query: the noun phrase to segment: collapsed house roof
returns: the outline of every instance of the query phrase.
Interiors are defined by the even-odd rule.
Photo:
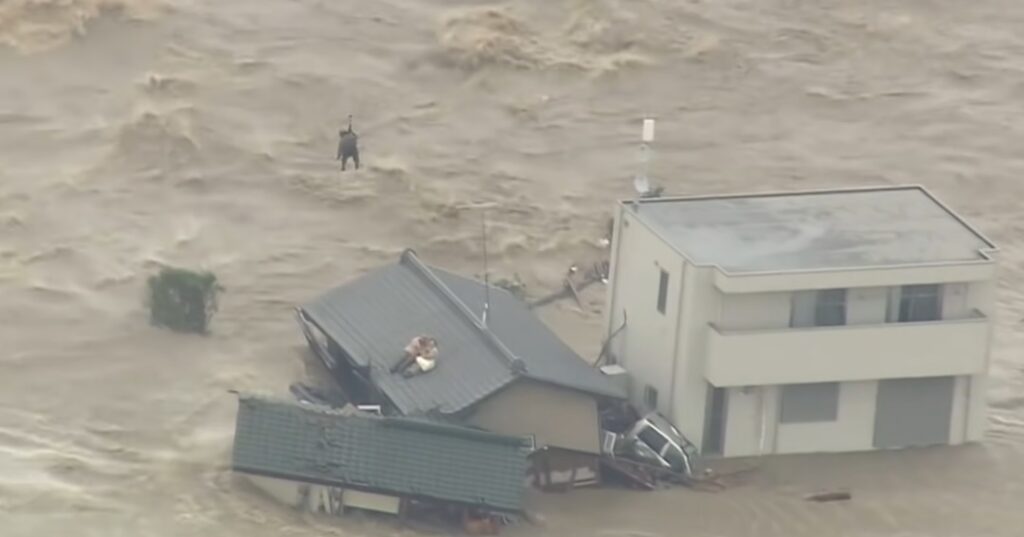
[[[563,342],[518,299],[503,289],[491,286],[487,325],[481,321],[485,292],[483,283],[424,265],[411,250],[406,250],[396,264],[386,266],[328,292],[301,308],[304,315],[340,346],[358,366],[369,370],[371,380],[404,415],[433,413],[452,414],[465,410],[519,379],[526,378],[596,395],[618,398],[624,397],[621,388],[590,366]],[[402,358],[405,344],[418,334],[429,334],[438,340],[438,367],[429,373],[408,378],[390,373],[390,369]]]
[[[305,405],[243,394],[239,399],[233,454],[233,469],[239,472],[317,484],[445,501],[509,512],[521,512],[527,459],[526,440],[455,426],[406,418],[385,418],[343,414],[338,411],[313,405]]]

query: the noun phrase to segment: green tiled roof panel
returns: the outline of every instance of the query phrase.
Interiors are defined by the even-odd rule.
[[[398,418],[378,418],[362,416],[345,416],[327,409],[256,397],[242,397],[239,401],[233,456],[235,470],[294,479],[401,494],[424,496],[442,500],[486,506],[498,510],[521,511],[527,460],[523,440],[459,427]]]

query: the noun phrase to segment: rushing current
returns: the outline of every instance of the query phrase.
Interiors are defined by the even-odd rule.
[[[652,181],[673,195],[905,183],[925,184],[1001,246],[999,312],[991,365],[989,433],[983,445],[865,454],[777,457],[757,461],[724,492],[591,490],[529,498],[544,523],[511,528],[509,536],[862,536],[979,537],[1020,535],[1024,494],[1024,242],[1024,3],[1010,0],[818,0],[565,0],[486,3],[470,0],[0,0],[0,536],[392,536],[406,532],[387,520],[332,520],[296,513],[263,497],[228,470],[237,389],[285,394],[289,383],[307,376],[308,355],[292,314],[294,306],[413,247],[429,262],[470,275],[482,272],[480,205],[486,203],[491,277],[521,277],[533,295],[558,287],[568,265],[602,259],[601,240],[615,200],[632,195],[642,117],[658,118]],[[146,278],[167,264],[213,270],[226,288],[210,337],[178,336],[150,327],[143,301]],[[547,307],[542,316],[585,357],[594,358],[600,346],[603,289],[590,288],[581,306],[570,300]],[[350,113],[360,137],[361,170],[342,173],[334,159],[338,133]],[[837,487],[853,491],[853,500],[836,505],[804,502],[804,494]]]

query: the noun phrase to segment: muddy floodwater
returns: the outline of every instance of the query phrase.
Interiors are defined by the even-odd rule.
[[[675,195],[903,183],[923,183],[1000,245],[999,310],[991,366],[989,431],[982,445],[883,453],[780,457],[736,463],[754,467],[725,492],[592,490],[530,497],[544,524],[513,527],[507,535],[632,537],[1017,536],[1024,534],[1024,301],[1024,4],[1018,1],[566,0],[489,3],[467,0],[0,0],[0,536],[387,536],[409,533],[384,520],[330,520],[294,513],[260,496],[228,472],[236,389],[285,394],[289,383],[308,374],[306,351],[292,307],[413,247],[428,262],[472,275],[482,268],[478,203],[489,203],[490,272],[497,278],[518,274],[535,295],[556,287],[569,264],[595,261],[613,201],[631,194],[641,116],[658,117],[652,181]],[[146,277],[164,264],[210,268],[227,288],[210,337],[182,337],[149,327],[142,300]],[[600,345],[603,289],[590,288],[580,309],[572,300],[547,307],[541,315],[582,354],[593,359]],[[341,174],[334,159],[338,130],[351,113],[360,136],[362,169]],[[822,504],[803,501],[804,494],[835,488],[852,490],[852,501]]]

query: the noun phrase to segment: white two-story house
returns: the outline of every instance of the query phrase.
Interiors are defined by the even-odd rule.
[[[606,326],[612,359],[629,371],[631,399],[640,406],[661,411],[704,453],[738,456],[778,453],[850,451],[979,441],[986,425],[985,391],[995,300],[996,246],[920,186],[762,194],[632,200],[619,203],[615,220]]]

